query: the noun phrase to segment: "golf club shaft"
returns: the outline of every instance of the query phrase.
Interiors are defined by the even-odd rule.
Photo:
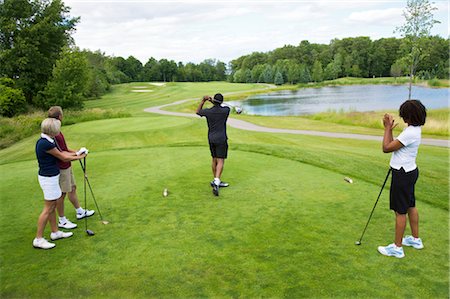
[[[236,109],[237,106],[232,105],[226,102],[223,102],[222,105],[232,108]]]
[[[87,208],[87,196],[86,179],[86,159],[84,156],[83,161],[84,161],[84,165],[83,167],[83,163],[79,160],[83,170],[84,176],[84,206],[86,210]],[[87,217],[83,217],[85,218],[85,226],[86,232],[88,231],[87,226]]]
[[[85,168],[86,165],[83,166],[83,165],[80,160],[80,163],[83,170],[85,179],[85,182],[87,182],[89,188],[94,201],[96,207],[98,212],[101,219],[102,222],[103,220],[103,218],[100,210],[96,200],[90,183],[88,177],[86,173]]]
[[[368,220],[365,227],[359,240],[359,244],[361,242],[367,228],[372,216],[378,202],[384,188],[389,176],[391,172],[391,168],[389,168],[389,169],[383,184],[379,193],[376,201],[371,212]]]

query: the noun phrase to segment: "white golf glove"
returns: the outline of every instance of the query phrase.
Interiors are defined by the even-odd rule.
[[[81,147],[83,148],[80,148],[80,150],[76,152],[77,157],[78,156],[82,154],[86,154],[87,156],[88,152],[88,149],[84,148],[86,147]]]

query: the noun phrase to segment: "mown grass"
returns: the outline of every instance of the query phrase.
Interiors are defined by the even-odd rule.
[[[42,195],[36,179],[37,169],[33,147],[38,136],[30,137],[0,151],[0,169],[2,204],[0,211],[0,280],[0,297],[5,298],[75,298],[172,298],[227,297],[350,298],[354,297],[377,298],[400,297],[449,298],[449,249],[448,222],[449,168],[448,149],[422,145],[418,157],[420,176],[416,189],[421,233],[425,246],[423,250],[405,249],[406,257],[402,260],[380,256],[375,247],[392,242],[394,217],[388,206],[388,188],[382,195],[361,246],[354,246],[363,229],[387,171],[390,155],[382,154],[379,142],[283,134],[258,133],[228,128],[230,150],[223,176],[232,186],[222,190],[219,198],[213,197],[209,183],[211,175],[206,123],[204,119],[165,116],[138,112],[140,108],[185,98],[200,98],[197,93],[189,95],[187,91],[172,92],[169,99],[142,99],[142,94],[122,91],[112,105],[126,110],[129,102],[132,117],[90,121],[64,126],[63,131],[71,148],[86,146],[91,150],[87,160],[88,175],[104,218],[111,222],[106,226],[100,223],[98,214],[89,219],[89,226],[97,235],[86,237],[82,220],[71,239],[57,241],[57,247],[49,251],[34,250],[31,245],[38,215],[42,208]],[[79,188],[79,197],[83,202],[82,173],[76,162],[74,168]],[[74,212],[67,200],[66,215],[74,221]],[[344,176],[353,178],[354,184],[345,183]],[[95,104],[108,108],[103,98]],[[161,191],[169,188],[169,196],[164,198]],[[92,199],[88,197],[88,207],[95,209]]]
[[[153,85],[150,83],[136,82],[134,83],[124,84],[113,86],[112,92],[99,99],[85,102],[85,106],[89,108],[93,107],[100,108],[116,108],[127,107],[127,110],[135,115],[142,115],[146,113],[142,111],[147,107],[161,105],[180,100],[191,98],[199,100],[205,95],[213,96],[217,92],[227,93],[244,92],[252,90],[267,90],[266,84],[248,84],[221,82],[203,82],[199,83],[185,82],[170,82],[163,85]],[[134,92],[137,90],[147,90],[150,92]]]
[[[36,164],[32,149],[36,138],[30,138],[0,152],[2,183],[1,236],[2,278],[1,297],[69,297],[124,298],[163,297],[172,298],[215,297],[390,297],[393,292],[402,296],[445,298],[448,292],[448,245],[448,236],[444,233],[448,212],[448,151],[442,148],[422,146],[418,162],[421,168],[421,175],[417,187],[417,197],[421,219],[421,231],[426,247],[422,252],[407,248],[405,260],[383,257],[376,252],[376,246],[391,242],[393,232],[393,215],[388,209],[388,192],[384,193],[361,246],[354,245],[364,226],[387,170],[389,155],[382,154],[378,142],[248,132],[229,128],[230,155],[223,176],[232,186],[222,190],[219,198],[213,198],[209,185],[211,179],[209,150],[206,141],[206,126],[204,120],[150,115],[146,116],[87,122],[64,127],[64,131],[69,144],[76,148],[87,144],[91,152],[87,163],[89,177],[104,217],[112,223],[104,227],[98,220],[98,215],[89,220],[89,228],[97,233],[93,238],[85,235],[82,220],[71,239],[59,241],[53,251],[38,251],[31,247],[37,216],[42,206],[41,193],[36,181]],[[74,168],[81,189],[81,169],[75,164]],[[74,212],[67,203],[66,214],[73,220]],[[343,181],[344,176],[353,177],[354,185]],[[162,197],[163,188],[169,188],[169,198]],[[94,208],[92,199],[88,198],[89,207]],[[410,284],[408,288],[397,287],[406,283]]]

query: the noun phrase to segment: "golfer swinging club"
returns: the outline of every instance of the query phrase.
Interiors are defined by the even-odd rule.
[[[217,92],[212,99],[210,96],[204,96],[195,113],[203,117],[204,115],[207,119],[208,129],[208,137],[212,159],[212,169],[214,180],[210,183],[213,189],[213,194],[217,197],[219,194],[219,187],[228,187],[228,184],[220,180],[224,165],[224,161],[227,157],[228,147],[226,129],[226,124],[230,111],[230,107],[222,107],[221,105],[223,101],[223,95]],[[206,101],[210,101],[214,106],[207,109],[203,109],[203,106]]]

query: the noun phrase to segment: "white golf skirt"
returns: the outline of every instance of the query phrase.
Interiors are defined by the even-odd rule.
[[[43,191],[45,201],[46,200],[51,201],[56,200],[60,198],[62,194],[59,183],[59,175],[60,177],[59,173],[57,176],[47,177],[38,175],[38,178],[40,186]]]

